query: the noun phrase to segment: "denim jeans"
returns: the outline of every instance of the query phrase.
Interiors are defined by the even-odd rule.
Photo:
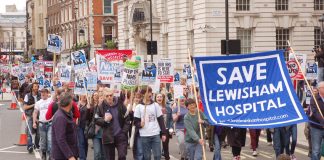
[[[286,144],[285,146],[286,140],[285,142],[286,134],[285,127],[281,127],[277,128],[274,128],[273,139],[273,145],[275,152],[277,158],[281,153],[282,155],[284,151]],[[285,151],[287,152],[287,150]],[[285,153],[287,154],[289,153]]]
[[[27,125],[26,128],[26,132],[28,137],[27,138],[27,150],[29,147],[33,147],[33,140],[32,136],[30,132],[32,132],[33,126],[33,121],[32,117],[26,117],[27,119],[28,124],[27,122],[28,127]]]
[[[176,129],[176,135],[179,146],[180,154],[181,158],[185,158],[187,157],[187,153],[185,143],[185,136],[184,131],[183,129],[179,130],[181,129]]]
[[[104,150],[103,149],[102,138],[96,138],[96,137],[92,139],[93,141],[94,156],[94,160],[105,160]]]
[[[135,155],[136,160],[143,160],[144,158],[143,148],[142,139],[140,136],[135,137],[137,138],[136,141],[136,157]]]
[[[160,160],[161,158],[161,142],[160,135],[154,135],[156,136],[141,137],[141,139],[143,147],[144,156],[144,160],[151,160],[151,154],[153,150],[153,154],[154,160]]]
[[[216,132],[214,135],[214,156],[213,160],[219,160],[223,159],[221,157],[221,149],[220,136],[216,135],[218,134]]]
[[[294,152],[296,147],[297,141],[297,125],[295,124],[290,126],[289,126],[287,130],[286,128],[286,139],[285,137],[286,141],[286,151],[290,152],[289,153],[288,155],[290,155],[294,154]],[[292,140],[291,142],[291,146],[290,143],[290,136]]]
[[[188,154],[189,160],[201,160],[202,158],[202,146],[198,143],[185,143],[186,149]]]
[[[43,153],[46,153],[46,156],[49,157],[51,149],[51,142],[52,144],[51,137],[52,139],[51,134],[52,129],[51,124],[52,123],[39,123],[39,127],[40,141],[40,148]]]
[[[78,141],[79,155],[79,159],[82,160],[86,160],[87,156],[88,148],[88,139],[86,139],[84,133],[84,129],[80,127],[78,127]]]
[[[324,137],[324,129],[318,129],[311,126],[310,130],[311,134],[312,150],[312,155],[311,160],[320,160],[321,156],[320,152],[321,150],[321,146],[322,140]]]

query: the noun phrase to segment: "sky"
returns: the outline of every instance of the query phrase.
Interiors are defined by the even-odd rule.
[[[0,0],[0,13],[4,13],[5,11],[5,6],[8,5],[16,4],[17,9],[20,10],[24,10],[26,5],[26,0]]]

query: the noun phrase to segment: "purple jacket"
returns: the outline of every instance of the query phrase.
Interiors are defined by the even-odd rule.
[[[77,136],[77,132],[75,123],[73,121],[73,115],[64,111],[65,110],[59,109],[58,109],[53,118],[52,127],[52,143],[51,154],[53,159],[67,159],[73,156],[77,158],[78,156]]]

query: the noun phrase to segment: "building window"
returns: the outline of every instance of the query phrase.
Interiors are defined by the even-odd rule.
[[[324,10],[324,0],[314,0],[314,10]]]
[[[250,9],[250,0],[236,0],[236,10],[239,11],[249,11]]]
[[[25,47],[25,42],[21,42],[21,49],[24,49]]]
[[[245,54],[246,53],[251,53],[252,47],[252,30],[250,29],[242,29],[238,28],[237,31],[237,39],[239,39],[241,43],[241,53]]]
[[[277,28],[276,31],[276,50],[285,50],[289,47],[287,41],[290,40],[290,33],[289,29]],[[285,59],[288,60],[289,52],[287,51],[285,51]]]
[[[112,13],[113,0],[104,0],[104,14],[112,14],[113,12]]]
[[[317,48],[320,46],[321,42],[321,32],[320,27],[315,27],[314,30],[314,47]]]
[[[143,22],[145,20],[145,16],[144,9],[142,8],[135,8],[133,15],[133,22]]]
[[[104,43],[105,43],[110,40],[110,41],[113,40],[113,26],[109,25],[104,25]]]
[[[275,2],[275,6],[277,11],[284,11],[288,10],[288,0],[276,0]]]

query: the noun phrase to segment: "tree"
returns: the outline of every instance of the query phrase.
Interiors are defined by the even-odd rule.
[[[114,42],[111,40],[107,40],[106,43],[107,48],[110,49],[116,49],[116,45],[115,42]]]

